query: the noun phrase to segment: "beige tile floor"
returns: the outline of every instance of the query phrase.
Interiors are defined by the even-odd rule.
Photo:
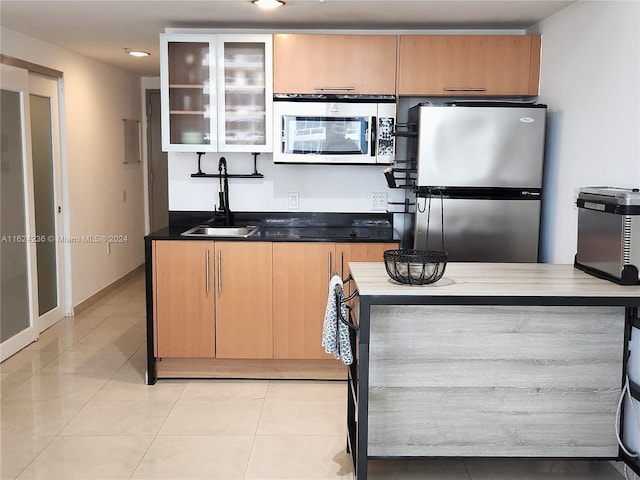
[[[353,479],[352,467],[345,449],[346,386],[340,382],[206,380],[160,381],[154,386],[145,385],[145,320],[144,277],[140,275],[75,317],[65,319],[41,334],[39,341],[0,364],[1,450],[0,474],[2,479],[110,480],[211,479],[275,480],[280,479]],[[604,480],[624,478],[608,462],[514,461],[370,461],[370,479],[499,480],[568,479]]]

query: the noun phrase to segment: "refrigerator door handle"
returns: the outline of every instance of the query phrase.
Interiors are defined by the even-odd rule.
[[[523,197],[536,198],[540,197],[541,195],[542,194],[538,191],[523,190],[522,193],[521,191]]]
[[[489,199],[512,199],[537,200],[541,198],[542,194],[541,189],[533,188],[501,188],[479,187],[458,187],[428,186],[418,185],[415,190],[416,197],[427,197],[432,195],[441,196],[445,198],[466,198]]]

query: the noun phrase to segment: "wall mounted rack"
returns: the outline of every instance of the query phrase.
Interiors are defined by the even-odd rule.
[[[227,174],[226,178],[264,178],[264,175],[257,171],[257,156],[259,153],[255,152],[250,155],[253,155],[253,165],[254,169],[253,173],[247,174]],[[198,158],[198,172],[190,175],[193,178],[221,178],[226,177],[218,173],[214,174],[206,173],[202,172],[201,167],[201,158],[206,152],[197,152]]]
[[[417,174],[417,168],[413,167],[415,162],[411,160],[396,160],[394,164],[407,165],[411,165],[408,167],[389,167],[384,170],[384,174],[387,181],[388,187],[394,189],[398,188],[409,189],[411,190],[415,188],[415,174]],[[400,174],[399,176],[395,174]]]
[[[413,202],[407,198],[402,202],[387,202],[387,205],[394,209],[396,206],[400,206],[403,208],[399,210],[393,210],[387,209],[388,214],[389,213],[406,214],[415,213],[415,210],[410,208],[416,205],[415,201]]]

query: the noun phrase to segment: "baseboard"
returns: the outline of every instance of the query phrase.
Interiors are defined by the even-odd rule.
[[[77,305],[73,307],[73,314],[76,315],[87,309],[92,305],[103,298],[107,295],[127,282],[140,273],[144,271],[145,265],[143,263],[119,279],[110,284]]]

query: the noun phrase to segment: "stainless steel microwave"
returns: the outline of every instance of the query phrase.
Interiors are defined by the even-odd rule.
[[[352,164],[389,164],[393,162],[395,153],[395,125],[396,109],[395,100],[385,102],[375,101],[365,101],[327,100],[322,98],[313,100],[279,101],[274,98],[274,148],[273,159],[275,163]]]

